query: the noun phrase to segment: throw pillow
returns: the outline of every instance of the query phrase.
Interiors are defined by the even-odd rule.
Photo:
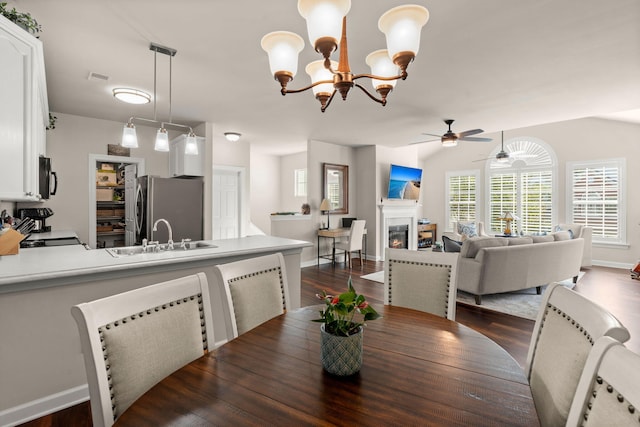
[[[555,240],[553,235],[549,234],[550,235],[538,236],[532,236],[533,243],[553,242]]]
[[[460,252],[462,244],[462,242],[456,241],[448,237],[443,235],[442,237],[443,241],[444,249],[445,252]]]
[[[457,233],[462,235],[466,235],[468,237],[474,237],[478,235],[477,232],[476,222],[458,222],[457,225]]]
[[[568,231],[559,231],[552,233],[553,236],[555,241],[561,241],[568,240],[572,239],[572,234],[571,232],[567,230]]]

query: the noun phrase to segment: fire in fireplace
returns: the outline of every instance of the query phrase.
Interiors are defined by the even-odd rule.
[[[389,248],[404,249],[408,249],[408,241],[409,225],[397,225],[395,226],[389,226]]]

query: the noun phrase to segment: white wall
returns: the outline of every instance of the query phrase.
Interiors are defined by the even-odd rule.
[[[281,210],[280,195],[282,193],[279,173],[281,157],[277,156],[260,154],[256,153],[252,150],[250,157],[251,169],[250,207],[251,211],[251,222],[267,234],[271,234],[270,213]]]
[[[505,140],[520,136],[537,138],[548,144],[554,151],[558,159],[557,180],[557,214],[558,222],[564,222],[566,215],[566,163],[570,161],[582,161],[615,158],[627,158],[627,241],[630,247],[599,247],[594,243],[593,252],[594,264],[622,267],[636,262],[640,256],[640,193],[636,192],[635,183],[640,182],[640,169],[636,166],[640,155],[640,125],[601,119],[588,118],[505,131]],[[423,161],[422,215],[429,218],[436,223],[444,225],[445,217],[445,175],[447,171],[479,169],[482,183],[486,177],[485,162],[473,162],[486,156],[500,143],[500,134],[486,134],[495,140],[491,144],[471,143],[461,143],[455,148],[441,150]],[[485,188],[482,184],[480,189],[486,202]],[[445,230],[438,229],[438,234]]]
[[[300,197],[296,197],[294,192],[295,182],[294,178],[296,169],[307,169],[307,152],[302,152],[281,157],[280,170],[280,186],[281,190],[280,195],[280,206],[279,211],[290,212],[301,212],[301,207],[303,203],[307,203],[308,196]]]

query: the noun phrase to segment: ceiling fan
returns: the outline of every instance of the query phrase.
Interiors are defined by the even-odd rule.
[[[524,151],[513,151],[510,153],[506,152],[504,148],[504,131],[501,131],[501,146],[500,150],[495,157],[491,157],[483,159],[475,160],[473,162],[483,161],[495,159],[498,163],[506,163],[512,158],[522,158],[535,157],[535,155],[525,153]]]
[[[454,133],[451,129],[451,126],[454,121],[453,119],[447,119],[443,121],[449,126],[447,132],[443,135],[439,135],[424,133],[422,134],[436,137],[440,137],[441,142],[444,147],[451,147],[456,146],[458,141],[486,142],[490,142],[493,140],[489,138],[473,137],[471,136],[484,132],[482,129],[473,129],[458,133]],[[426,142],[430,141],[419,141],[411,144],[416,144]]]

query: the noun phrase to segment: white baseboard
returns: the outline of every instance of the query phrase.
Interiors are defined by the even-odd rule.
[[[80,386],[76,387],[17,406],[0,411],[0,426],[5,426],[12,427],[70,407],[89,400],[88,384]]]
[[[592,263],[593,266],[599,266],[606,267],[623,269],[630,270],[633,266],[633,264],[623,263],[608,261],[597,260],[593,260]]]

